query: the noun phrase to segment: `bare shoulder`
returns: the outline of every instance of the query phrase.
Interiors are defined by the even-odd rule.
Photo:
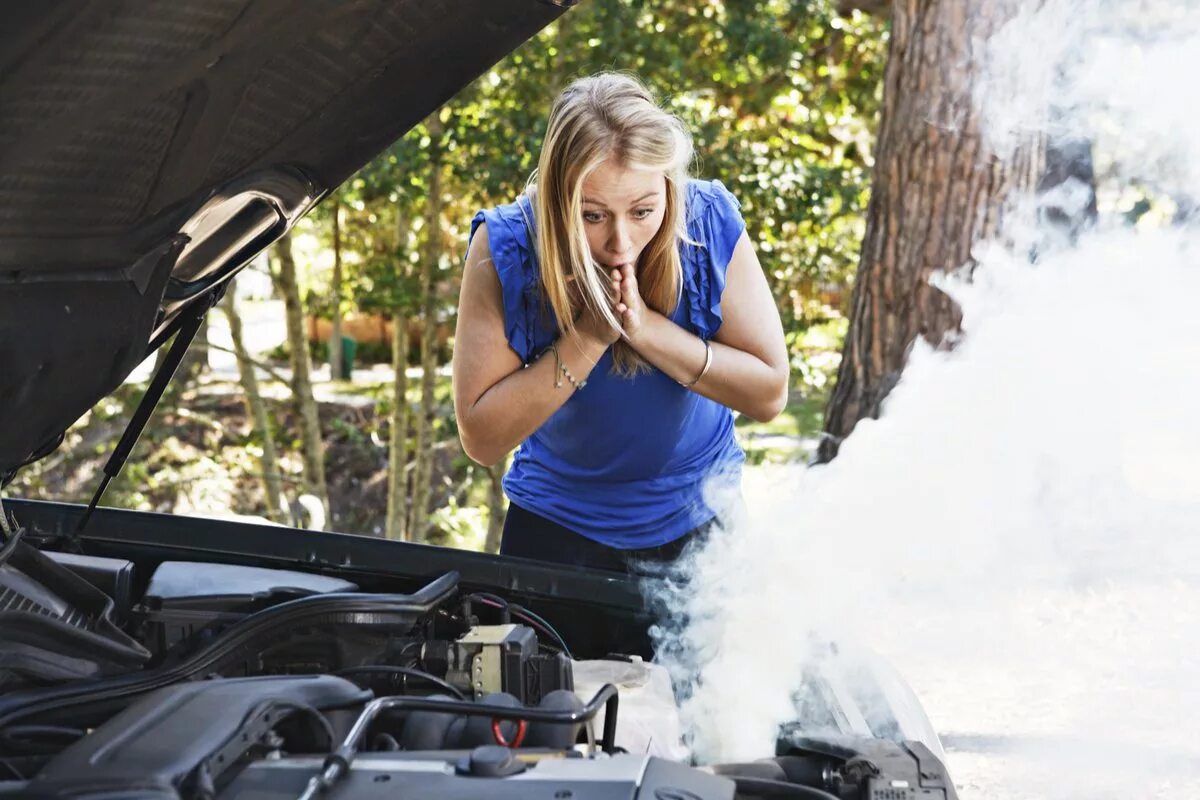
[[[494,274],[495,270],[491,254],[488,228],[486,222],[481,222],[472,236],[468,250],[465,266],[467,270],[486,265]]]
[[[464,296],[469,290],[473,293],[477,291],[498,297],[500,292],[500,282],[490,249],[489,237],[486,223],[480,223],[471,240],[464,266],[462,290]]]

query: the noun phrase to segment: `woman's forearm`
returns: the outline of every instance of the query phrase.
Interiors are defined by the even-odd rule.
[[[464,449],[469,457],[485,466],[497,463],[535,431],[569,399],[576,389],[565,375],[561,375],[553,353],[547,353],[532,364],[506,376],[488,389],[468,408],[458,410],[458,425]],[[570,335],[560,337],[556,344],[562,363],[579,382],[585,381],[608,346],[577,331]]]
[[[773,366],[752,354],[712,341],[712,363],[705,377],[688,388],[755,420],[766,421],[778,415],[786,403],[788,373],[786,364]],[[691,383],[704,369],[706,354],[703,340],[682,328],[663,315],[648,309],[637,335],[629,342],[642,357],[670,377],[683,384]]]

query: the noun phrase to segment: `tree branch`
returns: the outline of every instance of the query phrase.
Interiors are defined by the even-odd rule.
[[[286,385],[290,385],[290,381],[284,376],[269,365],[263,362],[246,355],[244,357],[250,364],[266,373],[276,380]],[[197,345],[190,349],[201,350],[207,350],[211,349],[226,353],[237,355],[236,350],[219,345],[208,343],[209,344]]]

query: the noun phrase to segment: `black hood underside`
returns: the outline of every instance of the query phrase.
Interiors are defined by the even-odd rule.
[[[281,235],[319,199],[493,64],[562,13],[574,0],[137,0],[60,0],[6,5],[0,27],[0,479],[53,443],[69,425],[123,380],[185,307],[204,299],[255,254]]]

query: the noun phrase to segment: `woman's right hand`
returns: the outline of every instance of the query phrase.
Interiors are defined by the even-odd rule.
[[[594,341],[606,349],[618,340],[621,335],[621,330],[614,327],[601,315],[584,302],[581,297],[575,296],[576,307],[580,309],[575,321],[576,330],[582,335]],[[609,306],[615,318],[620,319],[615,307],[620,295],[620,279],[610,279]]]
[[[601,345],[606,349],[618,340],[621,334],[620,330],[612,326],[599,314],[587,307],[576,319],[575,326],[580,335]]]

